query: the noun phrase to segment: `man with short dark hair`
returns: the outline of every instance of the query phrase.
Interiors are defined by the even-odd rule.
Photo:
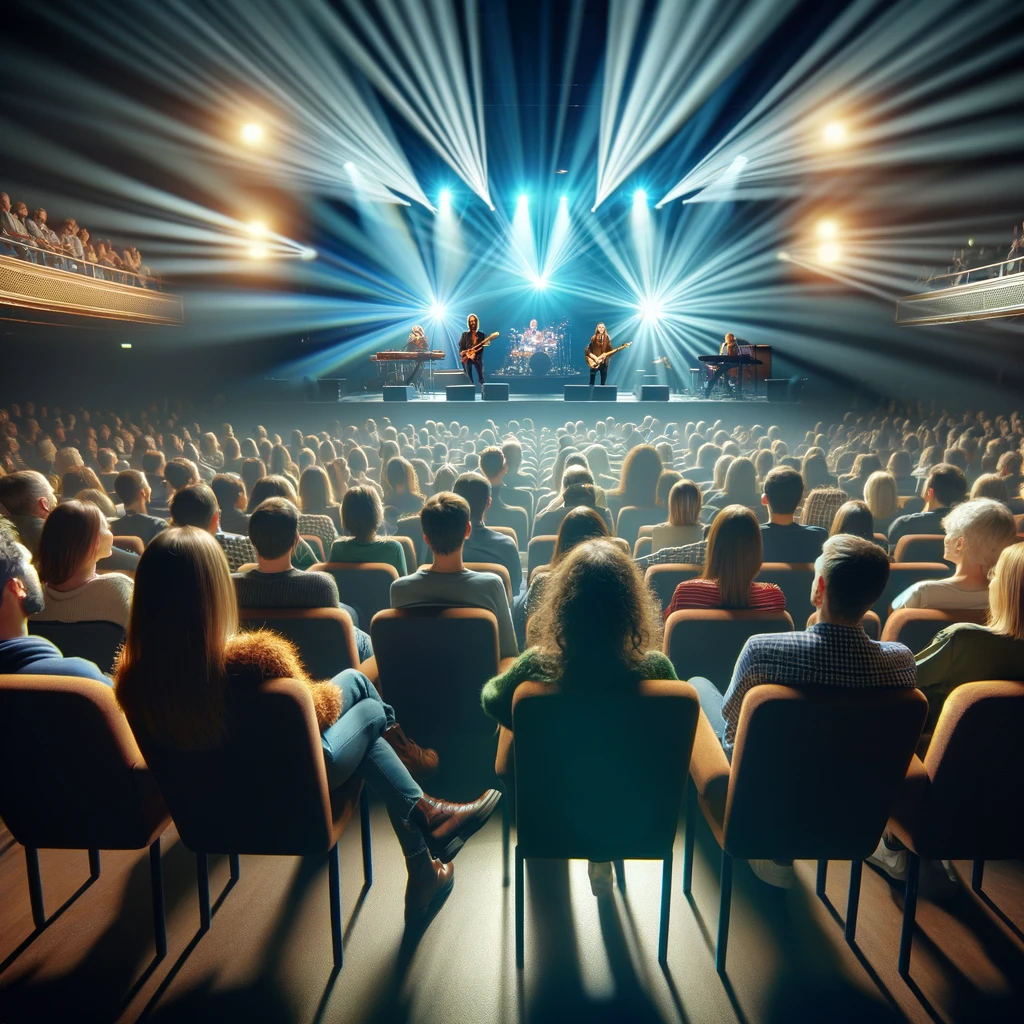
[[[561,499],[557,504],[542,511],[538,507],[538,512],[533,527],[533,537],[557,534],[561,522],[570,509],[581,505],[592,508],[603,518],[610,534],[614,535],[614,528],[610,512],[607,507],[597,505],[597,493],[593,474],[586,467],[573,465],[567,468],[563,474]]]
[[[478,607],[491,611],[497,619],[500,658],[515,657],[518,651],[504,584],[496,575],[466,570],[463,559],[463,547],[472,530],[470,506],[462,497],[450,492],[440,492],[427,499],[419,514],[425,542],[433,554],[433,564],[410,575],[396,580],[391,585],[391,607],[398,608],[429,605]]]
[[[220,528],[220,515],[216,497],[210,487],[204,484],[191,484],[176,491],[169,503],[173,526],[192,526],[206,531],[212,534],[224,550],[231,572],[236,571],[241,565],[257,561],[256,551],[248,538],[240,535],[223,533]]]
[[[888,530],[889,548],[894,551],[900,538],[907,535],[927,534],[936,535],[946,533],[941,523],[953,507],[967,498],[967,479],[962,469],[949,463],[940,463],[932,468],[926,480],[923,492],[925,507],[923,511],[902,516],[892,522]]]
[[[700,695],[701,706],[721,740],[726,753],[731,756],[744,695],[753,687],[768,684],[792,686],[833,686],[846,689],[909,688],[916,687],[916,667],[913,653],[901,643],[871,641],[860,622],[885,589],[890,571],[888,557],[878,545],[853,535],[841,534],[827,539],[815,564],[812,600],[818,610],[818,622],[803,631],[759,634],[748,639],[736,663],[732,679],[724,698],[715,684],[699,676],[690,680]],[[760,879],[778,887],[790,887],[793,880],[792,864],[752,860],[751,866]]]
[[[502,564],[509,571],[513,597],[519,594],[522,583],[522,565],[517,545],[512,538],[488,528],[484,522],[485,515],[491,504],[490,485],[485,477],[470,473],[465,473],[458,477],[453,488],[455,493],[464,498],[469,505],[471,518],[471,532],[463,547],[462,558],[467,561]]]
[[[782,466],[771,469],[765,478],[761,503],[768,508],[770,522],[760,525],[762,540],[762,562],[813,563],[820,553],[829,533],[821,527],[801,525],[795,522],[794,514],[803,496],[804,486],[801,474],[793,468]]]
[[[142,454],[140,467],[151,487],[151,498],[147,504],[150,512],[164,518],[169,518],[169,512],[168,497],[164,473],[166,462],[163,452],[153,449],[148,449]]]
[[[114,490],[125,511],[123,516],[111,523],[111,531],[115,537],[134,536],[142,540],[144,546],[149,544],[152,539],[166,527],[167,523],[162,519],[149,514],[147,508],[151,493],[146,476],[138,470],[127,470],[115,475]]]
[[[57,498],[47,478],[35,470],[22,470],[0,478],[0,514],[6,517],[13,525],[20,541],[31,553],[33,557],[38,553],[39,541],[46,518],[57,505]]]
[[[91,679],[110,684],[109,680],[94,663],[81,658],[65,658],[57,647],[45,637],[28,635],[27,618],[43,610],[45,602],[44,592],[28,549],[18,541],[10,528],[0,524],[0,674],[22,674],[67,676]]]

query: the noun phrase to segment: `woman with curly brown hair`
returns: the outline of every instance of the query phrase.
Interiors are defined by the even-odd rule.
[[[357,773],[384,802],[407,863],[406,918],[421,921],[435,914],[450,892],[455,878],[449,861],[491,815],[501,796],[491,789],[471,804],[452,804],[426,797],[391,744],[398,739],[396,718],[365,674],[349,669],[322,683],[309,680],[292,643],[268,631],[239,634],[235,592],[223,551],[211,535],[193,527],[166,529],[151,542],[140,560],[126,642],[114,674],[117,698],[142,746],[157,744],[184,751],[217,748],[232,728],[232,695],[240,690],[276,678],[291,678],[308,685],[323,746],[328,786],[333,790]]]

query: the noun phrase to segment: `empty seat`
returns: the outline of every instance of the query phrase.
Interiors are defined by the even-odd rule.
[[[550,563],[557,538],[556,535],[544,535],[531,538],[528,544],[528,573],[533,570],[536,566]]]
[[[639,535],[640,527],[646,525],[656,525],[664,521],[666,511],[664,507],[650,507],[626,506],[621,508],[616,518],[616,525],[615,534],[626,541],[631,551]]]
[[[399,576],[393,565],[382,563],[354,563],[328,562],[314,564],[311,569],[330,573],[337,583],[340,601],[354,608],[359,616],[359,625],[364,628],[378,611],[390,607],[390,585]]]
[[[57,646],[65,657],[78,657],[93,662],[105,673],[110,673],[125,639],[125,630],[120,624],[101,620],[70,623],[29,619],[28,628],[30,634],[44,637]]]
[[[897,543],[893,553],[894,561],[898,563],[919,562],[944,562],[944,550],[945,536],[941,534],[911,534],[902,536]]]
[[[785,611],[702,609],[682,609],[671,614],[666,622],[663,648],[682,680],[701,675],[714,683],[723,694],[728,687],[737,658],[749,637],[760,633],[793,631],[794,625],[791,616]]]

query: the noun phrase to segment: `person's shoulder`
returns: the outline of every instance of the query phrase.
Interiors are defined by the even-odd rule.
[[[642,662],[644,677],[651,679],[659,678],[676,679],[675,669],[671,661],[663,652],[652,650],[645,654]]]
[[[822,527],[814,525],[801,525],[799,529],[811,535],[819,535],[824,537],[828,537],[828,531]]]
[[[133,581],[131,577],[121,572],[114,571],[100,574],[91,581],[89,585],[93,590],[110,590],[120,592],[126,591],[130,592],[133,588]]]

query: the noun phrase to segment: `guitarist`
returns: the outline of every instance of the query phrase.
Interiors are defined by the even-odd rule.
[[[475,365],[480,384],[484,384],[483,353],[483,343],[487,338],[479,329],[478,317],[474,314],[470,314],[467,319],[468,330],[461,334],[459,342],[459,350],[464,370],[472,383],[473,381],[472,369]],[[477,348],[473,356],[462,355],[473,348]]]
[[[595,332],[591,338],[586,350],[588,354],[598,356],[611,351],[612,347],[612,342],[604,323],[600,322],[596,327]],[[608,372],[609,359],[604,359],[598,369],[590,367],[590,387],[594,386],[596,374],[600,372],[602,387],[606,384]]]

